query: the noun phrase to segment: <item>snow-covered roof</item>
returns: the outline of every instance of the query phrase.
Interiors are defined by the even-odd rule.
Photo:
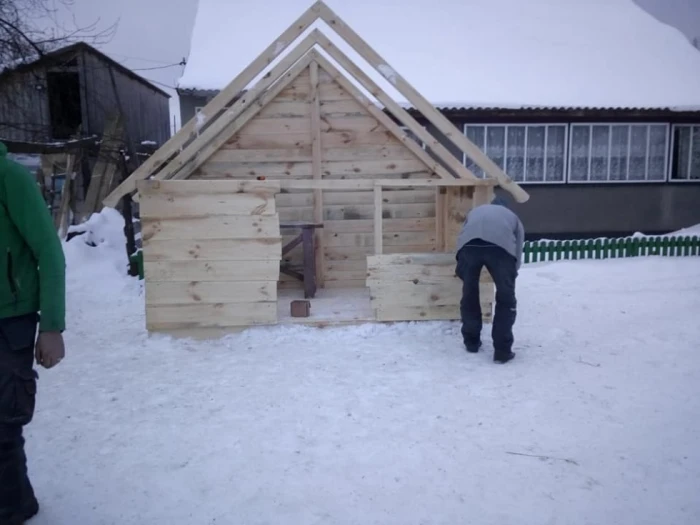
[[[328,5],[432,104],[461,107],[588,107],[700,109],[700,54],[680,31],[661,22],[629,0],[406,0],[326,0]],[[178,87],[182,90],[218,90],[224,87],[313,3],[309,0],[199,0],[188,62]],[[400,103],[407,100],[321,20],[312,25],[322,30],[331,40]],[[274,63],[289,52],[289,47]],[[308,29],[293,45],[308,33]]]

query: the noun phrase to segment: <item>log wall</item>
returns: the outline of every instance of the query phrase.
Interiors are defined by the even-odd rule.
[[[460,320],[460,303],[462,295],[462,282],[455,274],[455,258],[453,253],[374,255],[368,257],[367,285],[370,290],[370,301],[378,321],[445,320]],[[481,274],[480,289],[480,300],[484,322],[491,323],[494,295],[494,287],[490,274],[484,269]]]
[[[277,287],[281,256],[281,241],[278,215],[274,195],[280,189],[268,184],[245,182],[225,188],[198,181],[145,181],[139,185],[145,281],[147,329],[151,331],[171,331],[216,328],[231,328],[262,324],[277,323]]]
[[[317,132],[320,138],[320,179],[389,179],[430,178],[431,174],[423,163],[400,141],[323,70],[313,74],[308,68],[194,173],[193,179],[219,179],[254,180],[259,177],[269,179],[314,179],[314,137]],[[364,287],[367,268],[366,256],[373,253],[373,224],[374,204],[372,191],[317,191],[283,189],[275,198],[280,221],[312,221],[321,219],[324,225],[317,238],[320,252],[316,261],[324,287]],[[384,190],[383,225],[384,253],[429,252],[436,250],[436,189],[399,189]],[[297,247],[287,258],[300,264],[302,255],[301,247]],[[283,285],[302,286],[299,282],[282,275]],[[295,233],[290,232],[282,241],[287,242]]]

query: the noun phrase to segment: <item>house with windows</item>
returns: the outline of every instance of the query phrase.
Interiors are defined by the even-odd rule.
[[[394,100],[406,100],[391,85],[394,70],[405,78],[530,195],[529,201],[512,207],[523,219],[529,238],[561,238],[665,233],[700,222],[700,53],[680,31],[657,20],[631,0],[584,2],[577,0],[540,0],[534,3],[517,0],[464,1],[434,0],[427,9],[423,0],[408,0],[399,7],[390,2],[328,0],[327,4],[336,11],[388,62],[381,74],[369,74]],[[254,0],[241,0],[231,7],[212,0],[200,0],[188,62],[178,87],[183,123],[189,120],[219,92],[292,21],[308,8],[309,0],[289,0],[271,12],[256,9]],[[452,151],[452,144],[407,102],[403,105],[438,140]],[[342,39],[332,39],[334,44],[358,64],[366,64]],[[475,162],[457,151],[453,151],[474,174],[483,176]],[[237,50],[221,61],[221,49]]]

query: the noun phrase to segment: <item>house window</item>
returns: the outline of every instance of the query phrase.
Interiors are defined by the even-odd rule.
[[[613,182],[666,181],[668,155],[669,127],[665,124],[571,124],[569,182]]]
[[[518,182],[533,183],[565,182],[565,174],[567,139],[567,124],[524,124],[492,125],[466,124],[464,128],[465,135],[514,180]],[[473,160],[465,156],[463,164],[477,176],[483,178],[485,173]]]
[[[674,125],[673,130],[673,159],[670,176],[672,180],[686,181],[691,180],[700,180],[700,125]]]

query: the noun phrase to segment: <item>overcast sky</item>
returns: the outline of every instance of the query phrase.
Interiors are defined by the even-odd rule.
[[[179,62],[187,57],[192,29],[197,8],[197,0],[85,0],[73,0],[72,13],[78,25],[83,26],[97,22],[100,28],[104,28],[118,21],[118,30],[110,42],[101,46],[101,50],[126,66],[159,85],[172,94],[171,109],[176,113],[179,127],[179,105],[173,89],[183,70],[181,66],[166,67]],[[700,0],[634,0],[640,5],[663,22],[675,26],[686,34],[689,38],[700,37]],[[270,4],[286,0],[266,0]],[[236,0],[218,0],[232,2]]]

